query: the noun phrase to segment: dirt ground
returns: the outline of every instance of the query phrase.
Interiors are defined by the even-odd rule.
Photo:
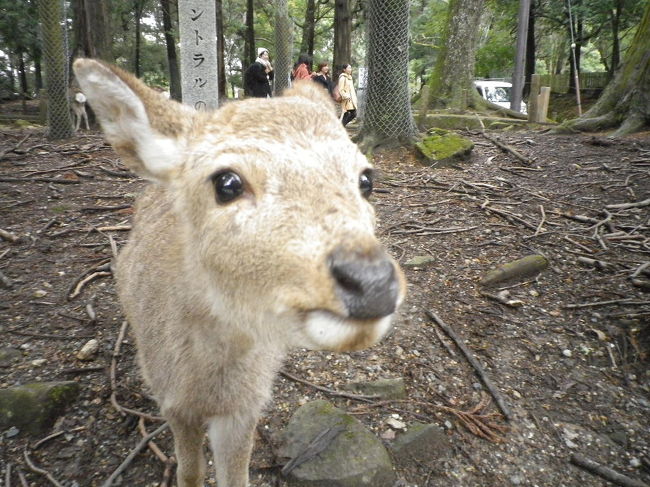
[[[294,351],[284,369],[307,384],[282,376],[277,379],[273,399],[259,425],[250,477],[253,486],[283,485],[274,452],[282,428],[299,405],[320,397],[351,413],[384,439],[392,435],[388,419],[432,422],[444,429],[451,443],[447,452],[432,452],[432,463],[408,465],[398,471],[402,486],[602,486],[610,483],[570,463],[572,454],[584,456],[636,480],[650,483],[650,301],[648,290],[650,251],[650,132],[615,141],[592,135],[557,135],[530,131],[487,134],[519,152],[521,160],[478,133],[465,133],[476,143],[471,160],[447,169],[424,168],[405,149],[376,153],[375,164],[381,171],[373,198],[378,212],[378,233],[390,251],[403,265],[416,256],[432,256],[433,262],[421,267],[405,267],[410,291],[391,335],[373,349],[346,354]],[[20,472],[33,487],[51,483],[28,465],[23,454],[27,446],[31,461],[65,486],[100,486],[142,438],[137,415],[120,413],[111,402],[111,362],[123,321],[109,267],[112,241],[119,247],[126,241],[134,198],[144,183],[127,172],[96,131],[61,142],[49,141],[39,129],[0,129],[0,228],[20,238],[15,242],[0,239],[0,271],[11,283],[10,289],[0,288],[0,337],[2,345],[20,349],[23,358],[12,367],[0,369],[0,388],[33,381],[74,380],[81,384],[81,395],[49,431],[63,433],[36,446],[36,438],[0,433],[0,485],[6,485],[6,467],[11,466],[11,485],[20,485]],[[115,359],[115,400],[120,406],[149,415],[158,414],[135,368],[133,343],[127,334]],[[308,383],[338,391],[352,381],[402,377],[407,385],[407,400],[372,404],[357,402],[318,390]],[[490,269],[531,254],[542,254],[550,264],[540,275],[498,288],[482,288],[478,282]],[[145,450],[125,469],[121,485],[150,487],[166,481],[171,471],[151,450]],[[509,411],[510,419],[504,418],[482,381],[446,332],[432,319],[434,315],[457,333],[483,368]],[[82,362],[74,356],[91,337],[100,341],[100,351],[93,361]],[[172,453],[171,437],[166,431],[154,439],[164,456]],[[149,433],[161,424],[153,419],[143,422]],[[646,201],[646,206],[611,206]]]

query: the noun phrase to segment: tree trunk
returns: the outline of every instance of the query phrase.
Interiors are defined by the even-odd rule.
[[[618,127],[612,136],[620,136],[640,130],[644,125],[650,124],[650,51],[647,47],[650,43],[650,2],[645,7],[644,14],[622,65],[597,102],[580,118],[567,122],[565,126],[571,129],[584,131],[603,130]]]
[[[135,76],[139,78],[141,75],[140,69],[141,43],[141,20],[143,9],[143,0],[135,0],[134,5],[135,40],[134,59],[134,72]]]
[[[613,76],[620,64],[620,43],[619,39],[620,25],[620,19],[624,0],[616,0],[611,19],[612,33],[612,52],[609,70],[610,76]]]
[[[477,35],[479,31],[479,23],[485,0],[450,0],[448,8],[448,19],[444,36],[444,45],[439,55],[429,83],[429,94],[430,100],[424,100],[424,107],[450,108],[462,110],[475,103],[475,99],[479,97],[472,85],[477,45]]]
[[[216,20],[217,42],[217,53],[218,75],[218,93],[220,99],[226,99],[226,83],[225,56],[225,41],[223,15],[223,0],[216,0],[215,4]]]
[[[110,26],[110,10],[106,0],[79,0],[80,8],[80,12],[84,17],[83,25],[84,29],[80,41],[83,48],[83,54],[86,56],[101,59],[110,62],[114,61],[112,50],[112,34]]]
[[[42,52],[40,46],[34,46],[32,56],[34,64],[34,76],[35,74],[34,82],[35,92],[38,93],[43,88],[42,73],[41,59],[42,61]]]
[[[21,98],[25,99],[29,98],[29,86],[28,86],[26,70],[24,59],[24,52],[21,51],[17,52],[18,66],[18,71],[19,77]]]
[[[244,49],[243,72],[256,60],[255,43],[254,18],[254,4],[253,0],[247,0],[246,17],[245,23],[246,25],[244,41]]]
[[[305,14],[305,20],[303,24],[301,46],[300,51],[307,54],[313,58],[314,48],[315,24],[316,0],[307,0],[307,4]]]
[[[335,0],[334,29],[334,41],[333,64],[333,70],[332,77],[334,81],[338,80],[338,76],[341,72],[345,64],[351,63],[351,21],[350,0]]]
[[[535,40],[535,11],[536,1],[534,0],[531,2],[528,23],[527,39],[526,48],[525,75],[524,89],[523,94],[524,98],[528,98],[530,91],[530,85],[532,76],[535,72],[536,59],[535,54],[536,45]]]
[[[292,28],[292,22],[289,16],[288,4],[288,0],[274,0],[275,10],[275,27],[274,32],[276,53],[275,54],[274,66],[273,89],[276,96],[282,93],[282,91],[289,87],[289,76],[291,69]]]
[[[387,142],[396,141],[409,146],[417,133],[411,110],[408,82],[409,0],[370,0],[367,11],[368,41],[368,55],[367,59],[368,71],[367,93],[360,137],[361,147],[365,149],[372,149],[380,140],[382,144]]]
[[[172,12],[177,13],[177,3],[173,0],[161,0],[161,5],[165,42],[169,69],[170,91],[170,97],[175,100],[181,101],[181,87],[179,66],[176,48],[176,41],[174,36]]]

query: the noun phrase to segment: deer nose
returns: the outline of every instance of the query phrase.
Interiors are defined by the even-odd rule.
[[[339,247],[332,252],[329,257],[329,268],[334,279],[338,296],[344,303],[350,318],[359,319],[376,319],[392,314],[396,309],[399,292],[399,285],[393,261],[387,256],[383,250],[379,250],[370,255],[344,249]]]

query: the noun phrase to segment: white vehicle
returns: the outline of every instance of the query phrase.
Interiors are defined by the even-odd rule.
[[[510,82],[490,80],[475,80],[474,85],[481,97],[490,102],[505,108],[510,109],[511,99],[512,85]],[[520,112],[527,115],[527,109],[526,105],[522,100]]]

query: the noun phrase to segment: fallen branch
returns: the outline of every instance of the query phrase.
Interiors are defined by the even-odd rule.
[[[573,464],[589,472],[601,477],[618,485],[626,487],[650,487],[644,482],[633,479],[617,472],[610,468],[602,465],[592,460],[574,453],[570,459]]]
[[[434,313],[428,310],[425,310],[426,315],[433,321],[439,325],[456,344],[463,353],[468,361],[474,368],[477,374],[483,383],[494,398],[497,405],[508,421],[512,420],[512,414],[506,404],[502,396],[489,378],[488,378],[486,373],[475,357],[463,342],[449,326],[445,323]]]
[[[526,165],[532,165],[533,161],[532,161],[513,148],[488,135],[483,131],[481,131],[481,135],[488,140],[498,147],[502,150],[511,154]]]
[[[46,470],[35,465],[32,461],[29,455],[29,452],[26,444],[24,451],[24,458],[27,465],[33,472],[38,473],[46,477],[49,482],[56,487],[63,487],[63,485],[54,478],[50,472]]]
[[[106,276],[110,276],[112,273],[109,271],[98,271],[92,273],[80,281],[79,282],[72,293],[68,296],[68,300],[72,300],[80,294],[84,286],[90,282],[100,277]]]
[[[279,374],[285,377],[296,382],[311,386],[313,388],[331,395],[355,400],[364,401],[370,401],[378,398],[380,396],[372,395],[361,395],[338,391],[324,387],[297,377],[282,369]]]
[[[480,284],[484,286],[488,286],[518,278],[522,279],[534,276],[545,270],[549,264],[548,260],[543,255],[529,255],[522,258],[505,264],[486,273],[484,277],[481,279]]]
[[[647,199],[642,201],[641,201],[633,203],[626,203],[607,205],[604,207],[607,209],[621,209],[638,208],[650,205],[650,198]]]
[[[144,437],[129,454],[125,459],[111,475],[102,485],[102,487],[110,487],[117,478],[122,474],[137,455],[149,442],[152,439],[169,427],[169,423],[164,423],[151,433]]]
[[[620,299],[616,300],[612,300],[595,302],[590,303],[574,304],[569,304],[564,306],[565,309],[578,309],[582,308],[604,306],[614,304],[639,305],[646,305],[650,304],[650,301],[636,301],[632,299]]]

